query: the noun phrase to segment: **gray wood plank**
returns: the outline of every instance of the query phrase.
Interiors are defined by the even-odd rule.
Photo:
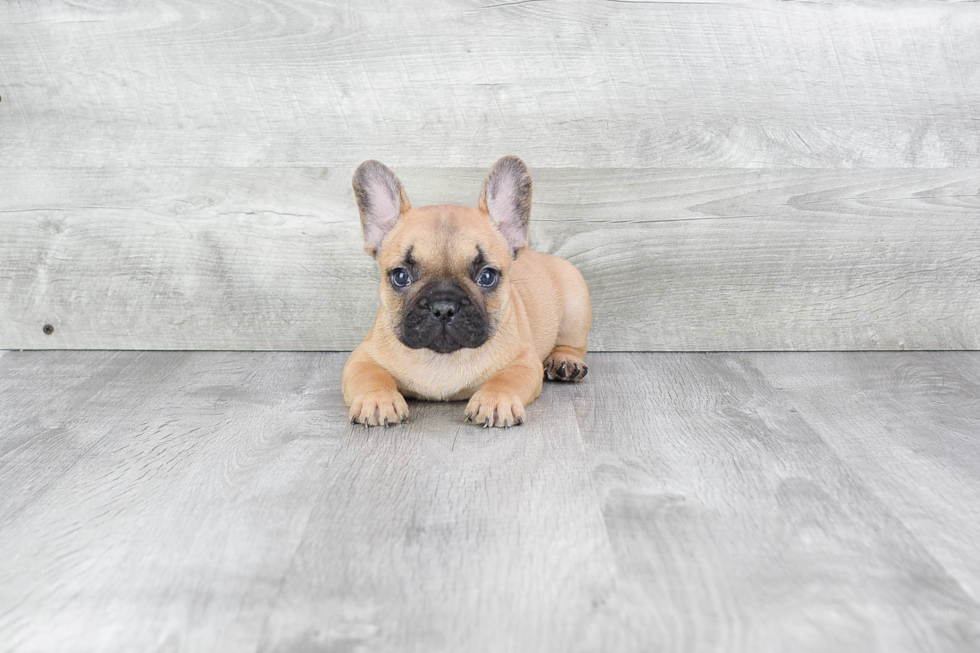
[[[541,398],[528,408],[528,427],[503,430],[481,429],[460,421],[464,403],[414,405],[412,424],[385,431],[354,428],[319,497],[267,628],[259,651],[282,653],[299,650],[430,651],[580,651],[584,641],[599,647],[591,632],[597,603],[612,586],[616,572],[574,416],[562,387],[547,386]]]
[[[529,410],[527,427],[488,431],[461,423],[462,404],[413,403],[413,422],[381,431],[349,426],[340,398],[339,377],[345,354],[285,353],[10,352],[0,361],[0,651],[250,651],[339,650],[388,651],[822,651],[831,652],[974,651],[980,643],[980,606],[969,582],[974,527],[965,522],[980,506],[976,451],[965,425],[980,420],[980,403],[948,400],[974,391],[958,368],[975,365],[977,354],[594,354],[588,381],[575,387],[550,384]],[[922,432],[946,422],[941,440],[917,436],[910,427],[893,439],[861,428],[907,401]],[[953,498],[925,533],[922,518],[940,503],[924,489],[893,496],[887,488],[904,471]],[[844,431],[883,461],[876,466],[839,448]],[[831,383],[842,387],[840,410],[821,413]],[[935,382],[946,371],[951,390]],[[799,402],[808,387],[816,401]]]
[[[335,388],[341,359],[284,354],[10,353],[0,361],[0,414],[5,414],[0,441],[0,651],[107,651],[112,650],[253,651],[307,519],[347,419]]]
[[[980,556],[976,555],[980,532],[980,379],[975,371],[980,368],[980,352],[958,353],[935,352],[902,355],[870,353],[858,355],[820,355],[790,361],[777,355],[755,354],[753,362],[807,422],[817,428],[834,452],[863,479],[864,485],[902,521],[972,596],[980,601]]]
[[[582,270],[592,289],[595,318],[590,344],[594,350],[702,350],[980,349],[980,170],[547,170],[536,171],[531,246],[569,258]],[[2,179],[0,263],[0,348],[32,348],[349,350],[360,341],[377,312],[376,265],[363,252],[348,168],[153,169],[8,169]],[[474,205],[485,169],[397,169],[415,204],[453,202]]]
[[[877,480],[850,468],[821,437],[827,423],[810,424],[754,366],[754,354],[607,354],[594,358],[589,379],[594,385],[572,387],[580,429],[593,461],[593,476],[620,574],[619,593],[604,604],[603,613],[622,620],[605,635],[608,650],[650,650],[652,641],[663,651],[974,651],[980,643],[980,606],[881,498],[864,484]],[[862,423],[862,412],[880,409],[887,401],[861,395],[836,417],[834,427]],[[790,368],[828,358],[829,354],[772,354]],[[944,523],[941,533],[968,548],[971,536]],[[972,495],[962,499],[971,510],[980,505]]]
[[[308,0],[285,3],[163,0],[152,4],[5,3],[0,19],[0,166],[350,166],[372,156],[398,166],[486,166],[503,153],[518,152],[534,167],[980,167],[980,8],[975,4],[926,0],[895,2],[495,2],[325,2]]]
[[[611,558],[574,418],[559,389],[551,386],[529,412],[534,429],[484,430],[461,422],[463,404],[413,404],[414,421],[406,427],[370,431],[348,425],[338,389],[344,354],[275,354],[36,352],[5,356],[0,367],[0,409],[13,418],[0,434],[0,497],[21,496],[20,483],[34,470],[51,476],[46,493],[24,498],[17,510],[0,513],[0,651],[76,650],[287,651],[363,645],[376,649],[498,650],[505,645],[521,650],[571,650],[591,610],[597,587],[612,578]],[[42,426],[33,420],[35,395],[52,385],[57,395]],[[80,440],[92,444],[73,464],[55,469],[51,462]]]

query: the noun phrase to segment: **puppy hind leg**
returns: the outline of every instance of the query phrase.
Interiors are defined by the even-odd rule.
[[[564,311],[555,346],[544,362],[544,373],[546,379],[562,381],[581,381],[588,373],[588,367],[584,360],[587,350],[587,340],[592,318],[591,306],[588,288],[583,278],[577,272],[573,275],[564,275],[563,291]]]
[[[564,346],[557,346],[544,361],[544,375],[548,380],[573,382],[583,380],[588,373],[588,366],[579,352],[584,352],[584,348]]]

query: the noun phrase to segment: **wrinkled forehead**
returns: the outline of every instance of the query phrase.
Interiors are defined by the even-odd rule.
[[[389,245],[385,245],[383,265],[400,264],[407,256],[433,274],[446,274],[468,268],[478,258],[482,256],[487,264],[505,266],[510,260],[509,250],[506,243],[490,222],[489,218],[478,210],[468,207],[444,206],[433,206],[410,210],[402,219],[402,223],[392,232]]]

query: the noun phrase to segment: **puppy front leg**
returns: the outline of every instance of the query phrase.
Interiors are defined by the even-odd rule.
[[[398,391],[394,379],[366,353],[361,345],[353,351],[344,367],[342,381],[342,389],[345,402],[350,408],[350,422],[367,426],[390,425],[397,424],[408,419],[409,411],[406,401]]]
[[[507,427],[523,424],[525,416],[525,407],[539,395],[542,386],[543,370],[542,364],[533,351],[529,351],[516,360],[512,364],[490,377],[471,398],[466,408],[466,420],[486,427]]]

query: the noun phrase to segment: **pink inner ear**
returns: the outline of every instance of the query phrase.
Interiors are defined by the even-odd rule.
[[[400,214],[400,197],[398,189],[394,188],[383,179],[375,177],[367,181],[366,188],[370,204],[368,220],[365,226],[365,240],[369,247],[377,248],[387,234],[394,226]]]
[[[498,228],[511,246],[515,248],[522,247],[526,244],[526,234],[523,222],[517,208],[517,197],[516,188],[511,180],[502,181],[496,185],[493,193],[488,198],[487,207]]]

